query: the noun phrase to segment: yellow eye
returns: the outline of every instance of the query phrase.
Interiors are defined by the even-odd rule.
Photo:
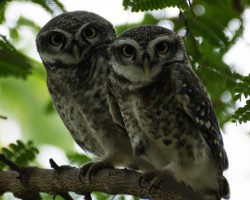
[[[121,49],[123,56],[128,57],[130,57],[134,55],[135,53],[135,48],[133,46],[129,45],[124,45]]]
[[[83,30],[83,34],[86,38],[91,39],[95,38],[97,36],[97,32],[95,28],[91,27],[87,27]]]
[[[160,43],[156,44],[155,48],[158,53],[163,54],[167,53],[169,49],[168,43],[165,41],[161,41],[163,42],[158,42]]]
[[[51,35],[50,40],[51,44],[54,46],[58,46],[62,44],[63,42],[64,44],[65,38],[61,33],[55,33]]]

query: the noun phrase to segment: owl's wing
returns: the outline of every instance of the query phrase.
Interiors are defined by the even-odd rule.
[[[122,117],[120,109],[115,97],[111,91],[111,89],[108,89],[107,100],[109,107],[109,111],[111,115],[114,122],[115,123],[119,125],[120,126],[125,129],[125,125]]]
[[[193,121],[201,131],[214,157],[218,164],[221,168],[223,170],[228,168],[228,159],[225,151],[223,142],[220,130],[216,116],[212,105],[204,86],[200,80],[194,72],[190,68],[181,66],[182,70],[177,69],[173,74],[175,77],[173,79],[175,83],[175,87],[177,88],[177,98],[179,102],[182,106],[185,112],[190,116]]]

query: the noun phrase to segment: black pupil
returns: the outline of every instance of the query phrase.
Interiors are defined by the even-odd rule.
[[[156,47],[157,51],[162,52],[166,51],[167,45],[167,43],[165,42],[161,42],[157,44]]]
[[[130,55],[134,54],[135,49],[131,46],[129,45],[125,45],[127,46],[124,46],[123,50],[126,55]]]
[[[63,38],[62,35],[58,34],[55,34],[53,37],[53,41],[55,44],[59,44],[63,42]]]
[[[87,28],[84,30],[84,34],[88,37],[92,37],[94,33],[94,30],[91,28]]]

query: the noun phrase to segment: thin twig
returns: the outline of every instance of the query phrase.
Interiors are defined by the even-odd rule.
[[[188,0],[189,5],[191,13],[193,16],[194,17],[196,17],[193,11],[193,9],[192,4],[190,0]]]
[[[60,170],[60,166],[51,158],[49,160],[51,167],[52,168],[56,170],[58,172]],[[73,198],[69,195],[70,194],[66,192],[65,193],[61,193],[57,194],[59,195],[65,200],[73,200]],[[53,199],[55,199],[56,195],[54,195]]]
[[[19,172],[20,172],[22,167],[18,165],[12,161],[7,158],[4,154],[0,154],[0,161],[1,161],[7,165],[13,170]]]
[[[61,167],[58,165],[57,164],[51,157],[49,160],[51,167],[52,168],[56,170],[57,170]]]

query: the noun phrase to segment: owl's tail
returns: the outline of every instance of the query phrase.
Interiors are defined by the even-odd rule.
[[[221,200],[222,198],[225,199],[229,199],[230,197],[230,189],[229,184],[226,178],[222,175],[220,175],[219,180],[220,178],[219,183],[220,191],[216,190],[208,190],[201,192],[201,194],[205,200]]]
[[[220,189],[221,198],[228,199],[230,198],[230,188],[229,184],[227,180],[224,176],[221,176]]]

